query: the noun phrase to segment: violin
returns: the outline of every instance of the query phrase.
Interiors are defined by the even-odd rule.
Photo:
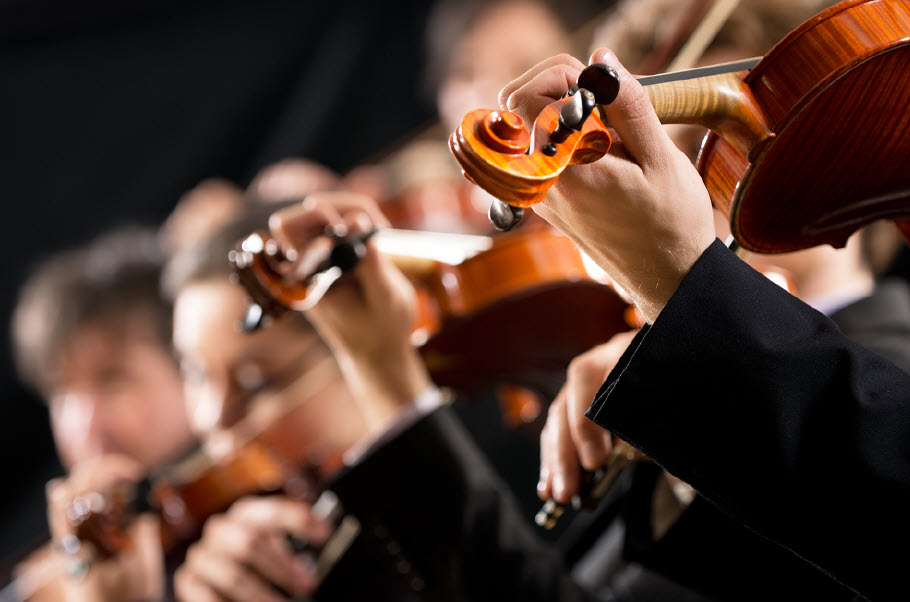
[[[592,277],[581,253],[568,238],[549,228],[536,228],[494,237],[461,236],[386,230],[354,240],[338,240],[324,265],[307,278],[289,278],[280,266],[286,261],[277,245],[265,233],[256,233],[244,240],[230,257],[253,302],[244,321],[247,328],[259,328],[267,319],[288,311],[304,311],[325,292],[327,280],[333,282],[357,263],[365,238],[375,237],[378,249],[391,257],[416,286],[418,310],[411,336],[436,384],[464,392],[509,383],[526,383],[538,390],[555,393],[552,383],[561,382],[568,362],[579,353],[630,327],[624,318],[628,304],[610,287]],[[432,247],[448,240],[467,244],[468,249],[443,251],[422,252],[415,243],[429,241]]]
[[[735,240],[745,249],[765,253],[791,252],[822,244],[843,247],[851,233],[876,219],[894,219],[906,238],[910,238],[910,114],[910,3],[900,0],[847,0],[825,10],[790,33],[763,58],[640,78],[661,122],[702,125],[712,131],[703,144],[696,164],[715,206],[728,216]],[[544,108],[528,132],[520,116],[506,111],[477,110],[468,114],[450,139],[450,148],[468,178],[511,207],[523,208],[539,202],[567,166],[595,161],[608,151],[611,141],[602,106],[615,99],[617,80],[607,67],[592,65],[585,69],[571,95]],[[507,227],[519,221],[517,211],[500,209],[499,225]]]
[[[308,448],[290,425],[296,424],[292,415],[305,404],[318,402],[320,396],[333,394],[331,384],[339,381],[338,368],[327,354],[307,371],[308,388],[300,393],[303,401],[278,411],[278,416],[256,432],[248,432],[247,437],[227,454],[212,454],[202,451],[137,483],[117,482],[106,490],[88,493],[72,500],[66,508],[67,517],[79,540],[92,542],[97,557],[108,558],[124,550],[130,544],[125,532],[133,517],[140,513],[149,512],[159,516],[163,549],[167,553],[196,538],[206,518],[224,511],[239,498],[249,495],[282,492],[294,498],[314,504],[328,481],[342,466],[342,456],[321,457]],[[237,430],[244,431],[242,423]]]

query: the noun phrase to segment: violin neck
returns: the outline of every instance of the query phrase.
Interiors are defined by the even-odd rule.
[[[762,142],[769,139],[773,134],[769,123],[743,78],[759,59],[754,59],[645,77],[637,80],[643,85],[661,122],[665,124],[690,124],[699,125],[718,133],[748,159]]]
[[[395,264],[407,274],[419,276],[426,273],[432,273],[437,263],[456,265],[481,252],[490,249],[493,243],[490,236],[428,232],[394,229],[384,229],[376,233],[375,242],[380,252],[390,257]]]

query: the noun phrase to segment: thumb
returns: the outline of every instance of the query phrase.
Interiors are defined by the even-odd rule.
[[[603,107],[609,124],[619,135],[627,153],[641,167],[660,165],[670,151],[675,148],[659,120],[646,92],[636,79],[619,61],[611,50],[601,47],[592,54],[590,63],[603,63],[615,70],[619,77],[619,92],[614,102]]]

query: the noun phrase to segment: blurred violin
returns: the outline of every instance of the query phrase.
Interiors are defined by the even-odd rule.
[[[306,388],[298,398],[305,400],[276,410],[274,419],[253,430],[240,423],[233,430],[246,435],[227,453],[210,453],[204,450],[137,483],[120,481],[106,490],[86,493],[72,500],[66,508],[67,517],[79,540],[92,542],[98,556],[104,559],[120,552],[130,543],[125,531],[138,513],[151,512],[160,518],[163,549],[169,551],[197,536],[202,525],[208,517],[224,511],[239,498],[249,495],[280,492],[313,505],[327,481],[343,465],[340,455],[322,457],[309,448],[291,425],[297,424],[292,415],[324,394],[329,395],[331,384],[338,381],[337,368],[327,353],[320,359],[308,353],[288,369],[296,378],[308,363]]]
[[[343,465],[341,455],[309,448],[294,426],[301,422],[293,414],[304,409],[305,404],[319,402],[322,396],[333,397],[338,393],[331,387],[340,383],[337,365],[325,350],[320,359],[307,352],[288,366],[287,380],[296,379],[305,368],[306,384],[296,399],[305,400],[272,409],[275,415],[263,425],[238,423],[233,430],[244,435],[226,454],[203,449],[181,462],[150,475],[139,481],[118,481],[103,489],[83,493],[66,504],[66,517],[75,533],[59,542],[75,562],[62,564],[58,553],[38,555],[26,570],[0,592],[0,599],[29,599],[62,575],[76,577],[89,567],[92,559],[106,559],[125,551],[132,543],[128,531],[137,515],[149,512],[158,518],[163,552],[177,558],[198,535],[205,520],[214,514],[226,511],[235,501],[245,496],[279,492],[310,504],[315,515],[338,525],[329,541],[315,556],[317,581],[325,577],[359,532],[361,526],[353,516],[344,516],[340,502],[325,486]],[[291,541],[295,547],[305,546],[305,542]],[[92,545],[86,552],[82,548],[84,542]]]
[[[549,393],[564,376],[565,367],[573,357],[629,327],[623,315],[628,305],[609,287],[592,277],[580,251],[564,236],[548,227],[493,237],[465,236],[386,230],[357,239],[338,239],[325,262],[309,277],[289,277],[281,265],[286,261],[276,243],[263,233],[256,233],[244,240],[230,257],[253,302],[243,322],[251,330],[286,311],[304,311],[363,256],[365,239],[373,236],[380,251],[391,257],[416,286],[419,307],[411,336],[436,384],[462,391],[471,391],[504,383],[524,383]]]
[[[763,58],[640,78],[662,123],[692,123],[712,130],[702,147],[697,164],[714,204],[728,216],[733,234],[743,248],[762,253],[790,252],[822,244],[843,247],[849,235],[864,225],[881,218],[895,219],[907,239],[910,190],[910,3],[900,0],[847,0],[829,8],[791,32]],[[569,97],[546,106],[528,132],[520,117],[508,111],[471,111],[450,138],[450,147],[467,177],[507,205],[497,207],[498,226],[510,227],[519,220],[520,209],[540,201],[567,165],[594,162],[609,150],[611,142],[601,106],[612,101],[618,91],[617,75],[603,65],[586,67]]]

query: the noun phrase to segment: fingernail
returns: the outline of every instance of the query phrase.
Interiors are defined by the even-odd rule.
[[[618,64],[618,60],[616,56],[613,51],[608,49],[603,49],[605,50],[599,52],[599,61],[615,68]]]
[[[356,234],[362,235],[373,229],[373,224],[369,216],[365,213],[358,213],[354,218],[352,226],[356,229]]]
[[[561,472],[556,472],[553,477],[553,491],[554,497],[563,497],[565,493],[566,488],[564,476]]]

